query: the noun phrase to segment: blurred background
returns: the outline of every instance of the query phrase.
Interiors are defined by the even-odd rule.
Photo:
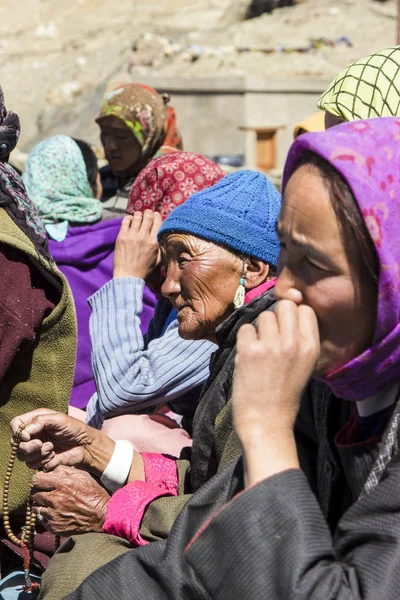
[[[316,100],[332,78],[347,64],[363,56],[397,42],[397,0],[202,0],[8,0],[0,2],[0,82],[4,90],[7,108],[20,114],[22,131],[17,154],[27,152],[38,140],[59,133],[80,137],[92,143],[101,157],[98,128],[94,122],[105,91],[127,81],[146,83],[160,91],[170,93],[184,141],[184,149],[218,157],[239,166],[243,164],[273,173],[282,166],[296,123],[316,112]]]

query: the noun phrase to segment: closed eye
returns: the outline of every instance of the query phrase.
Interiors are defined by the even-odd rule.
[[[311,260],[310,259],[306,259],[307,263],[314,269],[317,271],[324,273],[328,273],[327,269],[324,268],[317,264]]]
[[[192,257],[188,254],[184,253],[186,254],[182,254],[179,256],[177,261],[179,266],[184,266],[189,262],[190,262]]]

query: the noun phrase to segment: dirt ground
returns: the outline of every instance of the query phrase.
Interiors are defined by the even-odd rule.
[[[332,77],[348,63],[375,50],[394,44],[396,37],[396,0],[381,3],[370,0],[304,0],[294,7],[280,9],[252,20],[243,20],[248,0],[118,0],[23,0],[2,0],[0,6],[0,81],[5,93],[8,107],[19,113],[22,121],[21,149],[27,149],[39,138],[50,134],[55,125],[74,121],[77,130],[93,117],[94,107],[101,99],[107,81],[121,71],[128,71],[134,81],[144,74],[196,77],[220,77],[244,73],[272,78],[299,77]],[[325,38],[332,41],[345,36],[353,46],[343,43],[302,53],[287,50],[308,47],[310,41]],[[252,51],[239,52],[241,47]],[[261,50],[275,50],[269,54]]]

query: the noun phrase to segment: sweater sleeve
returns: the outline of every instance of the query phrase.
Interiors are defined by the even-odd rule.
[[[324,519],[317,501],[310,488],[305,474],[299,470],[290,470],[269,478],[241,493],[216,513],[188,545],[185,553],[189,563],[213,600],[237,597],[246,600],[257,598],[294,598],[298,600],[324,600],[331,597],[337,600],[374,600],[378,598],[397,599],[400,582],[400,536],[398,487],[387,479],[380,483],[374,491],[360,499],[344,514],[333,537]]]
[[[1,275],[0,296],[0,382],[11,364],[17,352],[23,351],[24,346],[35,342],[36,332],[43,319],[55,306],[46,289],[46,281],[39,273],[35,273],[28,258],[21,252],[4,244],[0,244],[0,271]]]
[[[157,498],[165,495],[176,496],[178,491],[178,479],[176,461],[166,456],[152,453],[142,453],[145,475],[145,481],[134,481],[128,484],[114,494],[108,504],[103,530],[106,533],[127,539],[132,545],[141,546],[147,543],[140,534],[140,530],[142,519],[148,505]]]
[[[147,345],[140,330],[144,281],[139,278],[127,278],[112,279],[88,300],[93,312],[89,323],[92,346],[92,361],[97,393],[90,401],[87,408],[87,420],[92,426],[100,428],[105,415],[116,415],[128,412],[136,412],[163,402],[172,400],[195,388],[205,381],[209,372],[209,360],[216,346],[207,341],[185,341],[178,336],[178,324],[176,320],[171,323],[161,337],[151,340]]]

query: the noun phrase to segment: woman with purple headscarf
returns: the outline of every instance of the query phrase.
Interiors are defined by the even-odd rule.
[[[278,280],[275,289],[278,302],[276,311],[262,314],[256,329],[246,325],[238,332],[235,382],[232,403],[235,428],[243,449],[245,491],[225,507],[187,548],[185,556],[213,600],[228,597],[310,600],[399,598],[400,578],[400,236],[400,119],[383,118],[344,124],[326,132],[301,136],[292,146],[286,163],[282,209],[277,225],[281,246]],[[230,561],[217,560],[224,550],[230,554]],[[309,377],[315,378],[306,389]]]

